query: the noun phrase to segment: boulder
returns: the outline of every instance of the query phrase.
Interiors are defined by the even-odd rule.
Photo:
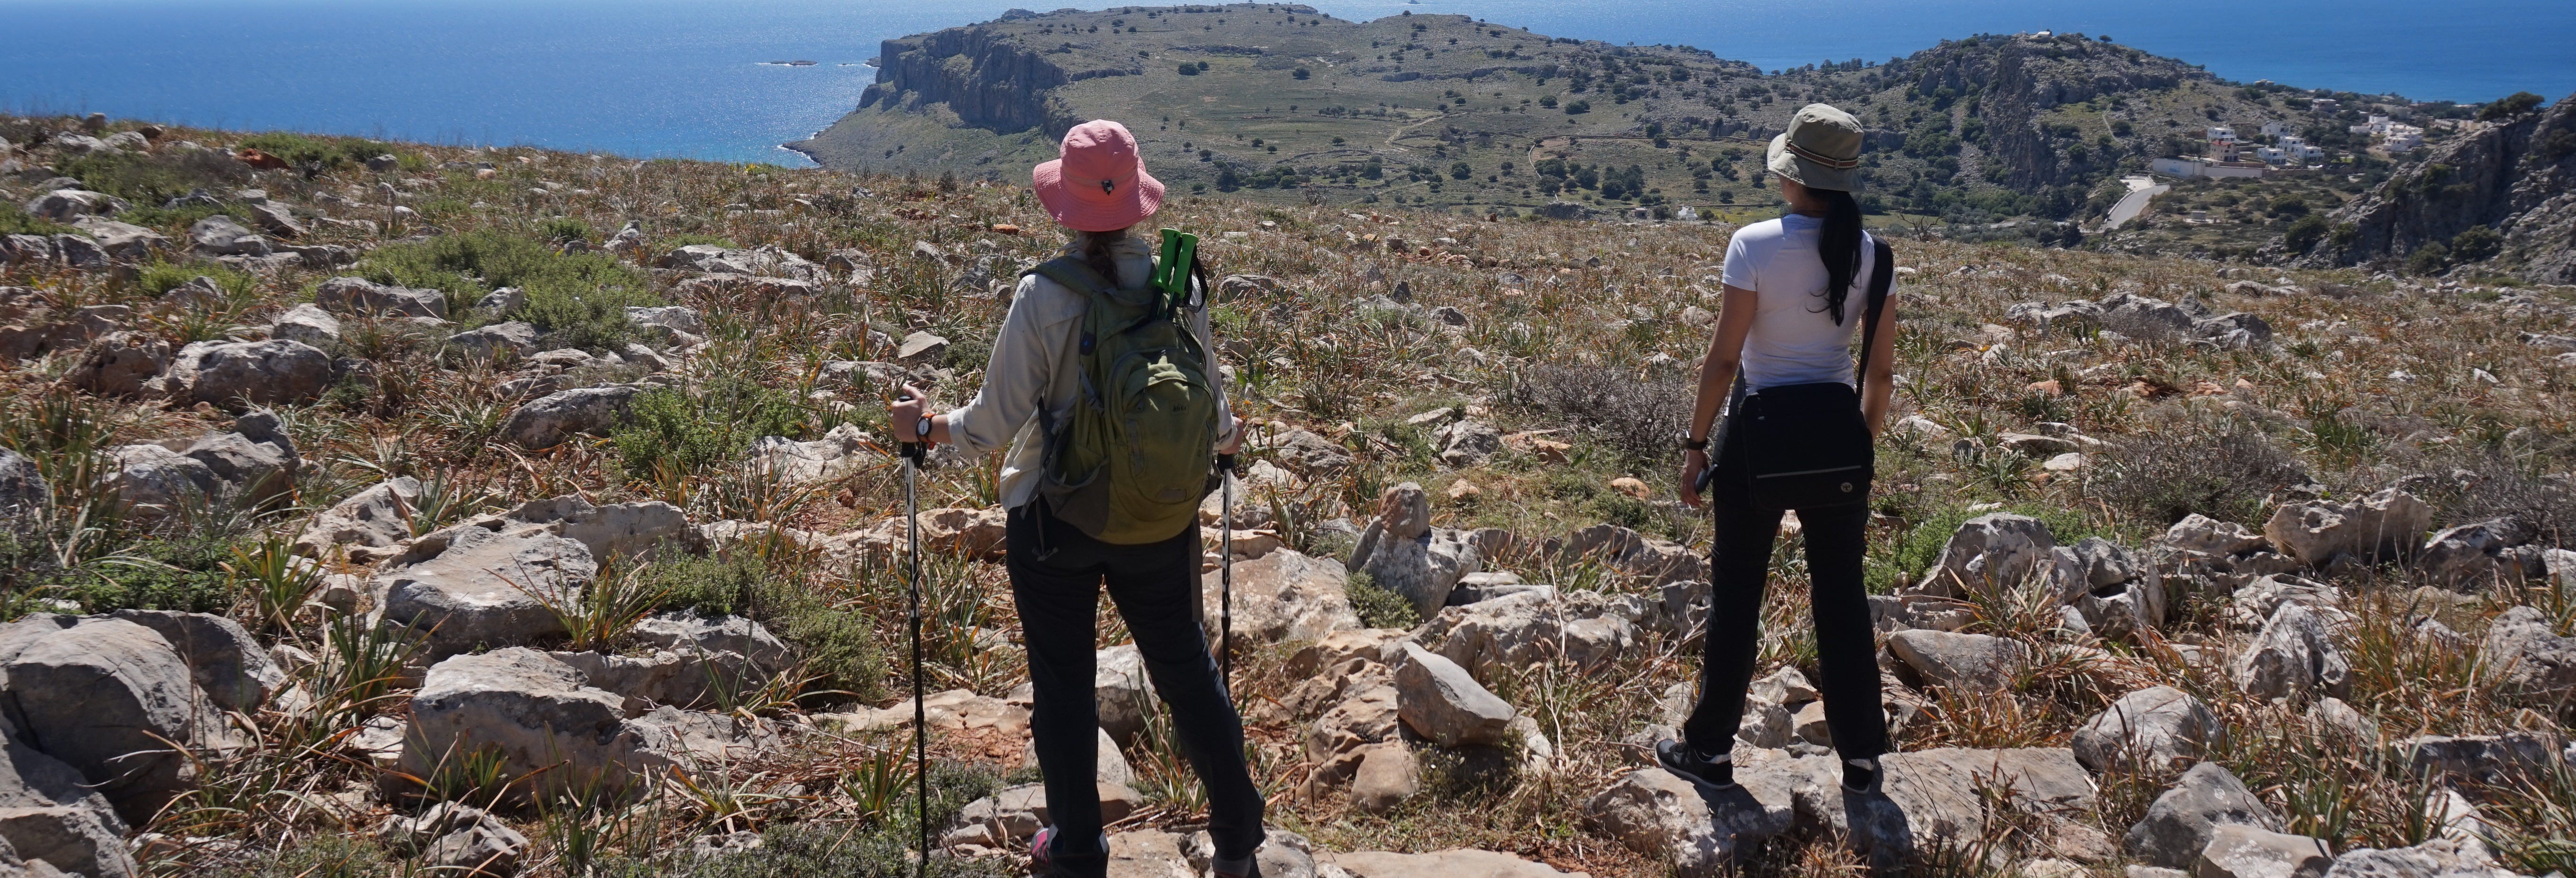
[[[307,404],[321,397],[337,376],[330,355],[309,345],[283,338],[264,341],[226,342],[205,341],[189,343],[177,353],[159,385],[161,391],[182,402],[206,402],[233,412],[252,406]]]
[[[2492,621],[2480,656],[2504,684],[2521,694],[2556,702],[2576,692],[2576,637],[2557,637],[2552,619],[2539,609],[2525,605],[2510,608]]]
[[[122,842],[128,825],[79,770],[27,744],[13,720],[0,713],[0,851],[13,849],[18,859],[48,864],[62,871],[91,876],[131,876],[139,873]]]
[[[1414,643],[1405,643],[1394,674],[1400,720],[1416,733],[1444,747],[1478,744],[1492,745],[1505,743],[1505,730],[1517,712],[1478,683],[1463,667]]]
[[[493,317],[506,317],[518,311],[527,302],[527,295],[521,287],[501,287],[490,292],[478,299],[475,306],[476,310]]]
[[[1589,556],[1599,559],[1614,571],[1626,576],[1644,579],[1648,585],[1658,587],[1675,583],[1708,581],[1707,557],[1693,549],[1673,542],[1645,537],[1629,528],[1608,524],[1600,524],[1574,531],[1561,541],[1549,540],[1541,549],[1542,554],[1567,558]]]
[[[74,234],[56,234],[53,239],[53,245],[57,258],[67,267],[84,271],[99,271],[109,268],[114,261],[110,254],[92,239]]]
[[[2230,674],[2241,690],[2260,699],[2305,698],[2320,693],[2340,698],[2350,696],[2353,673],[2347,659],[2332,641],[2323,621],[2303,604],[2286,601],[2279,606],[2251,646],[2233,665]]]
[[[625,418],[634,398],[642,391],[632,386],[607,386],[560,391],[523,404],[509,416],[499,431],[501,436],[525,448],[542,449],[559,444],[577,434],[605,435]]]
[[[2391,487],[2350,503],[2323,501],[2283,505],[2265,522],[2264,532],[2269,541],[2293,559],[2313,567],[2323,567],[2342,557],[2366,564],[2396,559],[2414,551],[2431,524],[2431,508],[2413,495]]]
[[[316,558],[326,557],[335,549],[343,550],[352,563],[371,563],[390,555],[397,544],[412,537],[411,518],[423,490],[417,479],[403,475],[378,484],[339,502],[316,516],[297,539],[294,549],[298,554]]]
[[[2399,740],[2392,745],[2393,755],[2407,765],[2411,775],[2434,774],[2476,787],[2505,789],[2536,782],[2545,783],[2556,773],[2573,768],[2564,753],[2566,741],[2552,731],[2457,736],[2427,735]]]
[[[341,326],[338,319],[318,306],[310,303],[301,303],[292,307],[271,324],[269,332],[271,338],[294,341],[319,348],[340,342]]]
[[[1266,878],[1319,878],[1319,870],[1313,858],[1313,844],[1301,835],[1281,829],[1272,828],[1267,830],[1267,840],[1254,854],[1260,874]],[[1213,840],[1206,830],[1191,833],[1181,845],[1189,860],[1193,877],[1209,873],[1215,853]]]
[[[442,873],[475,876],[502,876],[516,874],[529,840],[484,810],[452,802],[439,802],[415,817],[395,815],[377,829],[377,839],[397,852],[416,859],[421,865]]]
[[[1587,801],[1584,812],[1586,824],[1643,857],[1672,864],[1674,873],[1683,876],[1732,875],[1738,851],[1789,831],[1795,818],[1794,794],[1778,773],[1749,772],[1739,775],[1738,787],[1718,793],[1705,792],[1691,782],[1658,767],[1633,770]]]
[[[2324,874],[2328,878],[2518,878],[2517,873],[2497,867],[2483,845],[2473,842],[2464,846],[2443,838],[2412,847],[2391,849],[2361,848],[2347,851],[2336,857]]]
[[[2322,878],[2335,859],[2322,839],[2281,833],[2244,825],[2219,825],[2212,828],[2210,841],[2196,857],[2191,870],[2194,878]]]
[[[587,685],[622,697],[628,715],[640,714],[661,704],[683,708],[711,710],[742,702],[745,693],[753,692],[768,682],[769,674],[738,653],[695,650],[680,652],[664,650],[644,655],[559,651],[546,653],[549,657],[582,673]]]
[[[2075,604],[2084,596],[2104,589],[2116,594],[2147,573],[2144,563],[2119,546],[2099,537],[2089,537],[2073,545],[2057,545],[2050,550],[2046,578],[2061,603]]]
[[[232,431],[212,432],[192,443],[183,454],[200,462],[235,495],[256,502],[289,493],[301,468],[301,459],[275,413],[256,411],[237,417]]]
[[[170,344],[155,335],[139,331],[119,331],[100,336],[92,341],[81,359],[63,379],[69,386],[100,396],[136,396],[145,391],[150,380],[158,377],[169,367],[171,356]]]
[[[1378,515],[1364,531],[1346,566],[1353,571],[1367,571],[1377,586],[1407,599],[1426,617],[1446,603],[1449,592],[1463,577],[1480,571],[1481,555],[1475,545],[1454,532],[1437,532],[1431,527],[1428,494],[1417,483],[1405,482],[1388,489],[1381,495]]]
[[[58,806],[0,806],[0,875],[25,876],[86,876],[90,878],[132,878],[143,873],[122,842],[124,825],[114,814],[95,808]]]
[[[1422,787],[1421,768],[1410,748],[1400,740],[1365,746],[1359,752],[1359,763],[1351,782],[1351,803],[1364,813],[1383,814],[1419,793]]]
[[[1991,513],[1965,521],[1946,544],[1938,566],[1928,574],[1922,591],[1938,596],[1957,597],[1965,588],[1988,592],[2022,586],[2051,563],[2056,542],[2044,523],[2031,517],[2007,513]]]
[[[252,221],[267,233],[279,238],[296,238],[308,234],[308,229],[284,206],[273,202],[250,204],[246,211]]]
[[[582,543],[594,558],[604,561],[616,558],[649,558],[666,541],[685,549],[696,549],[704,537],[688,523],[685,513],[669,503],[657,500],[595,505],[575,494],[526,502],[498,515],[509,522],[550,525],[556,534]]]
[[[2027,827],[2032,839],[2058,855],[2093,861],[2109,859],[2116,852],[2091,824],[2097,805],[2092,777],[2065,748],[1996,749],[1940,748],[1881,756],[1879,793],[1847,797],[1839,782],[1839,772],[1832,758],[1813,758],[1788,767],[1800,776],[1795,789],[1800,820],[1848,839],[1877,864],[1899,859],[1960,839],[1981,837],[1996,821],[2009,820]]]
[[[2153,801],[2145,817],[2127,832],[2124,849],[2140,862],[2165,868],[2183,869],[2192,867],[2209,844],[2218,825],[2241,825],[2276,832],[2283,828],[2282,820],[2233,775],[2215,762],[2201,762],[2185,772],[2174,787]]]
[[[521,645],[564,632],[563,624],[537,595],[570,597],[588,586],[597,574],[597,564],[588,546],[558,534],[553,526],[521,523],[493,517],[428,534],[412,542],[402,553],[384,561],[370,585],[383,598],[383,619],[426,633],[425,651],[435,658],[475,648]]]
[[[191,678],[215,709],[252,715],[285,690],[289,683],[285,671],[276,665],[266,648],[241,625],[225,616],[164,610],[125,609],[114,612],[111,617],[151,629],[166,641],[190,670]]]
[[[109,257],[118,261],[133,263],[148,261],[153,257],[156,249],[169,243],[166,236],[142,226],[102,219],[94,216],[77,219],[72,225],[95,241],[95,245]]]
[[[754,467],[783,483],[797,485],[836,481],[882,462],[885,457],[873,451],[874,439],[853,424],[843,424],[833,428],[819,439],[802,442],[779,436],[761,437],[750,445],[749,457]]]
[[[1925,685],[1949,688],[1960,694],[2003,691],[2009,688],[2015,675],[2032,660],[2030,647],[2018,641],[1988,635],[1952,633],[1925,629],[1914,629],[1894,632],[1886,637],[1887,649],[1920,678]]]
[[[196,782],[196,764],[171,745],[217,750],[235,747],[241,740],[209,695],[197,685],[195,672],[172,644],[153,628],[123,618],[62,616],[38,613],[0,627],[0,680],[5,680],[10,718],[26,744],[76,769],[131,824],[141,824]]]
[[[1095,656],[1095,701],[1100,728],[1122,746],[1133,741],[1142,732],[1151,713],[1160,709],[1141,652],[1132,642],[1097,650]]]
[[[508,779],[534,778],[529,794],[623,790],[639,779],[703,760],[749,757],[760,730],[735,717],[693,713],[666,706],[630,717],[621,696],[592,686],[583,672],[545,653],[519,646],[486,653],[454,656],[430,666],[410,703],[411,727],[402,757],[405,770],[426,778],[439,765],[482,751],[497,757],[499,774]]]
[[[190,227],[189,236],[192,249],[197,255],[214,257],[233,256],[261,257],[271,255],[272,249],[268,240],[231,217],[218,215],[199,220]]]
[[[2231,629],[2258,632],[2284,603],[2299,603],[2323,618],[2339,624],[2351,618],[2341,608],[2341,594],[2332,585],[2288,574],[2273,574],[2260,577],[2231,594],[2222,616]]]
[[[57,259],[53,240],[48,236],[25,234],[0,235],[0,264],[49,263]]]
[[[924,330],[910,333],[903,338],[897,347],[896,360],[907,363],[935,363],[945,354],[951,342],[944,337]]]
[[[1459,420],[1441,429],[1435,437],[1439,459],[1447,466],[1463,469],[1480,465],[1502,448],[1501,433],[1489,425],[1470,420]],[[1462,314],[1460,323],[1465,322]]]
[[[1282,464],[1298,474],[1309,477],[1338,475],[1353,465],[1354,459],[1349,450],[1340,444],[1308,430],[1299,428],[1273,431],[1259,431],[1247,444],[1251,450],[1267,452]]]
[[[648,617],[638,622],[630,632],[630,638],[638,643],[677,653],[729,653],[742,656],[763,670],[774,673],[786,670],[796,662],[792,649],[758,622],[739,616],[706,617],[690,611],[672,611]]]
[[[1233,565],[1232,624],[1236,648],[1294,641],[1316,641],[1341,632],[1356,632],[1364,628],[1350,604],[1347,593],[1347,576],[1341,564],[1283,548]],[[1202,626],[1212,644],[1218,635],[1222,597],[1222,575],[1216,570],[1202,575]]]
[[[23,209],[29,216],[61,223],[68,223],[85,216],[112,216],[129,208],[125,201],[100,192],[68,188],[49,191],[24,203]]]
[[[51,489],[34,461],[11,450],[0,447],[0,522],[36,513],[51,503]]]
[[[147,517],[165,515],[186,506],[191,508],[220,493],[224,485],[204,462],[155,444],[138,444],[118,447],[111,452],[119,468],[110,479],[108,489],[129,514]]]
[[[1379,664],[1373,672],[1344,682],[1332,706],[1307,727],[1302,737],[1306,758],[1324,766],[1317,771],[1319,782],[1334,784],[1358,767],[1356,752],[1368,745],[1398,740],[1400,723],[1399,694],[1391,682],[1391,672]]]
[[[490,325],[453,335],[448,340],[448,344],[472,357],[483,359],[496,359],[506,355],[513,358],[523,357],[535,351],[539,334],[535,326],[526,322],[511,321]]]
[[[2157,686],[2128,693],[2076,730],[2071,748],[2078,761],[2093,770],[2160,771],[2178,762],[2197,760],[2205,748],[2224,739],[2225,731],[2215,714],[2202,702],[2188,694],[2168,686]]]
[[[1621,613],[1624,606],[1595,591],[1559,592],[1552,588],[1536,588],[1472,604],[1443,608],[1415,633],[1416,640],[1483,679],[1496,666],[1524,667],[1542,661],[1564,661],[1578,668],[1594,668],[1606,663],[1635,643],[1635,625]]]
[[[2509,579],[2520,579],[2520,565],[2507,556],[2508,551],[2532,541],[2538,530],[2518,518],[2505,517],[2451,527],[2436,533],[2416,553],[2415,566],[2437,585],[2452,587],[2479,583],[2500,572],[2509,572]]]
[[[2195,513],[2168,527],[2162,540],[2163,544],[2179,549],[2222,557],[2228,557],[2269,550],[2272,543],[2261,533],[2234,522],[2223,522]]]
[[[325,310],[338,314],[433,318],[443,320],[447,318],[447,297],[443,291],[380,285],[361,277],[341,276],[326,280],[316,289],[314,303]]]
[[[702,318],[695,309],[681,306],[637,307],[630,306],[623,310],[630,323],[640,327],[673,330],[695,336],[705,336],[708,330]]]

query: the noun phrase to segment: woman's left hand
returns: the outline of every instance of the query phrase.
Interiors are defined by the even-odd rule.
[[[1683,463],[1680,476],[1679,495],[1681,500],[1688,508],[1699,508],[1702,504],[1702,500],[1696,487],[1700,476],[1707,468],[1709,463],[1706,453],[1700,450],[1686,449],[1683,453]]]

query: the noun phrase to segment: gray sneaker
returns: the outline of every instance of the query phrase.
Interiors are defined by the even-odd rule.
[[[1666,740],[1656,743],[1657,761],[1660,767],[1690,781],[1710,793],[1726,792],[1738,786],[1732,775],[1731,753],[1707,757],[1695,752],[1681,741]]]

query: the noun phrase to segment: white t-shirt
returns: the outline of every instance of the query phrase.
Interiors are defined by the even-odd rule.
[[[1853,383],[1852,343],[1866,315],[1868,282],[1875,264],[1875,240],[1864,232],[1859,265],[1846,294],[1843,321],[1837,326],[1827,306],[1828,275],[1817,250],[1822,219],[1790,213],[1781,218],[1753,224],[1736,231],[1726,253],[1722,277],[1724,284],[1758,293],[1756,316],[1742,351],[1741,368],[1747,386],[1754,390],[1795,384],[1831,382]]]

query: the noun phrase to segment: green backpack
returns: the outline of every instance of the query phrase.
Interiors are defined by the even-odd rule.
[[[1042,423],[1047,442],[1040,491],[1054,515],[1104,543],[1133,545],[1167,541],[1196,524],[1198,505],[1215,486],[1212,463],[1220,416],[1207,352],[1185,322],[1184,309],[1204,306],[1202,297],[1177,295],[1160,284],[1120,290],[1082,261],[1064,256],[1028,270],[1087,296],[1089,303],[1078,343],[1082,362],[1081,392],[1069,424]],[[1185,251],[1171,272],[1158,267],[1156,277],[1195,275],[1195,254]],[[1188,289],[1188,276],[1172,287]]]

